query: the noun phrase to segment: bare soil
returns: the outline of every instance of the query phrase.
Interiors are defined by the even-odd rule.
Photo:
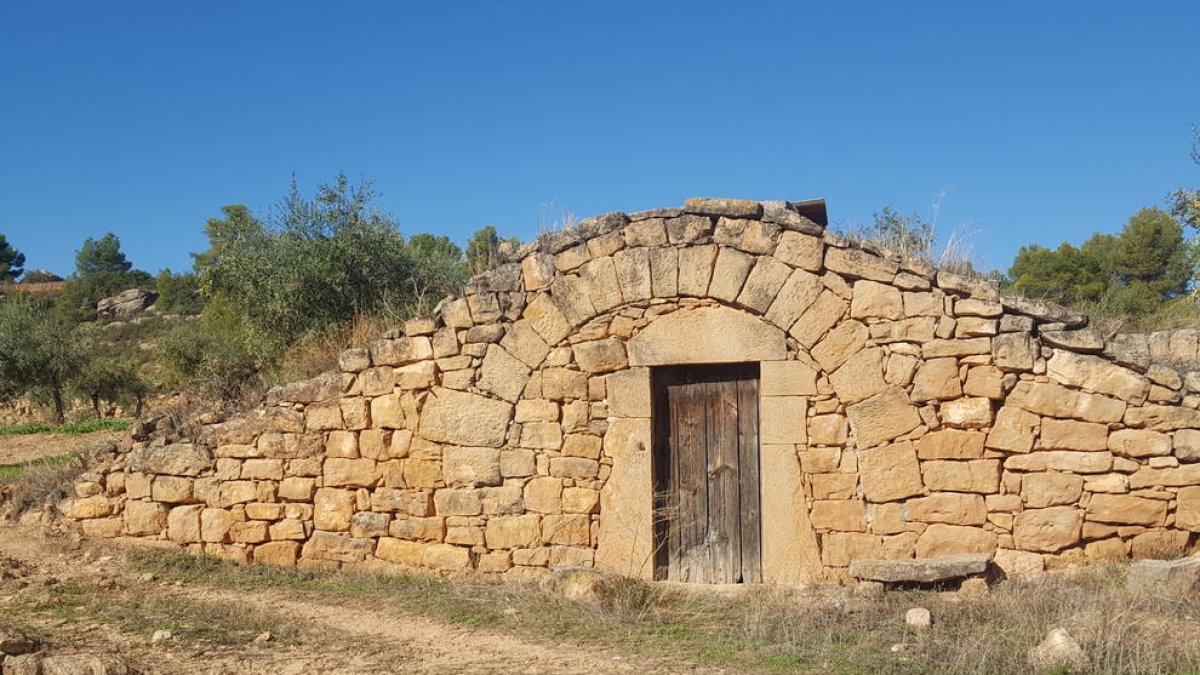
[[[23,463],[45,457],[76,453],[92,449],[110,442],[117,442],[123,437],[123,432],[105,431],[98,431],[88,434],[80,434],[76,435],[48,433],[0,436],[0,465]]]
[[[46,654],[88,653],[121,660],[140,673],[386,673],[486,673],[509,672],[557,674],[700,672],[699,668],[654,657],[634,656],[568,642],[534,641],[484,626],[463,626],[340,598],[291,589],[244,590],[183,585],[149,579],[127,561],[127,550],[106,542],[89,541],[51,527],[0,522],[0,628],[24,628],[44,640]],[[264,643],[248,639],[213,642],[179,637],[152,645],[150,635],[171,625],[138,624],[129,619],[141,611],[147,594],[158,602],[203,608],[204,616],[253,617],[274,636]],[[83,612],[79,598],[99,596],[117,621],[97,619],[97,607]]]

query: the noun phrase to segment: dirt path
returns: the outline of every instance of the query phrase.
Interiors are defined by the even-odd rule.
[[[90,449],[105,443],[118,441],[122,436],[122,432],[99,431],[88,434],[73,435],[48,433],[0,436],[0,465],[24,463],[38,458],[73,453]]]
[[[28,526],[0,523],[0,620],[16,617],[47,639],[49,653],[84,652],[119,657],[141,672],[170,674],[198,672],[240,674],[293,673],[525,673],[548,674],[700,672],[687,665],[581,646],[567,642],[533,641],[485,627],[465,627],[364,603],[369,609],[346,599],[292,590],[235,590],[167,584],[148,579],[127,565],[122,550],[106,543],[81,540],[76,536]],[[175,641],[155,645],[144,635],[90,617],[62,619],[18,611],[33,599],[45,598],[51,588],[67,586],[93,588],[120,611],[120,603],[148,593],[180,603],[201,603],[235,613],[254,613],[277,621],[295,636],[285,642],[249,643],[228,645]]]

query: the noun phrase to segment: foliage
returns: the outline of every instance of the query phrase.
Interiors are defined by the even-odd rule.
[[[493,267],[496,261],[496,257],[500,244],[500,239],[494,226],[487,225],[474,233],[468,243],[466,254],[468,271],[470,275],[474,275]]]
[[[924,221],[916,212],[909,216],[903,216],[889,205],[882,208],[882,212],[873,214],[872,225],[861,232],[860,236],[902,256],[927,260],[932,257],[934,234],[933,225]]]
[[[259,372],[264,365],[252,352],[248,344],[248,331],[238,315],[231,311],[222,300],[216,299],[206,307],[200,319],[179,324],[160,339],[158,345],[161,360],[166,369],[166,382],[176,385],[193,385],[222,401],[231,402],[240,400],[245,393],[254,389],[259,383]]]
[[[55,422],[61,424],[64,419],[64,394],[68,385],[79,372],[85,361],[85,353],[79,346],[74,329],[59,317],[34,301],[22,297],[0,303],[0,385],[17,393],[46,393],[53,402]]]
[[[100,402],[134,403],[135,408],[134,417],[140,417],[144,400],[149,391],[149,385],[139,376],[135,364],[127,360],[97,354],[89,348],[90,357],[71,381],[71,390],[90,400],[97,419],[101,416]]]
[[[1064,242],[1055,251],[1036,245],[1022,247],[1008,272],[1013,292],[1032,297],[1046,298],[1065,304],[1087,304],[1107,314],[1142,317],[1154,312],[1165,303],[1186,293],[1195,261],[1194,247],[1185,240],[1182,226],[1167,213],[1157,208],[1146,208],[1133,215],[1119,235],[1096,234],[1079,247]]]
[[[23,267],[25,263],[25,256],[11,245],[3,234],[0,234],[0,283],[13,283],[23,272]]]
[[[41,433],[46,433],[52,431],[52,427],[40,422],[29,422],[25,423],[0,427],[0,436],[23,435],[29,435]]]
[[[192,273],[175,274],[168,268],[163,268],[155,278],[155,287],[158,297],[155,304],[156,308],[164,312],[178,314],[198,314],[203,308],[203,301],[199,292],[199,280],[196,274]]]
[[[95,305],[99,300],[132,288],[148,286],[151,278],[147,272],[134,269],[122,250],[119,238],[110,232],[99,239],[87,238],[76,255],[76,270],[68,279],[62,294],[58,299],[59,313],[72,322],[88,321],[95,317]]]
[[[219,299],[247,331],[245,344],[260,362],[277,358],[288,345],[305,335],[350,322],[356,315],[374,312],[385,306],[410,307],[440,296],[459,283],[461,259],[455,246],[443,238],[422,237],[414,248],[401,235],[394,220],[373,205],[377,196],[369,182],[355,187],[340,173],[332,184],[321,185],[312,200],[302,195],[293,180],[291,191],[263,225],[239,207],[227,207],[225,221],[209,221],[210,251],[196,256],[202,292],[210,298]]]
[[[1184,224],[1200,231],[1200,188],[1194,189],[1180,188],[1171,193],[1169,201],[1172,214]],[[1193,162],[1200,166],[1200,128],[1193,127],[1193,141],[1191,155]]]
[[[90,418],[81,421],[64,424],[54,429],[52,432],[70,435],[81,435],[101,431],[124,431],[133,425],[134,419],[110,418]]]
[[[40,269],[32,270],[25,273],[22,279],[22,283],[37,283],[56,282],[63,281],[63,278],[47,270]]]

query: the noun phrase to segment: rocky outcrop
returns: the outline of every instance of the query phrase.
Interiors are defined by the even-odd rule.
[[[1009,576],[1085,561],[1181,555],[1192,551],[1200,515],[1200,376],[1141,360],[1140,345],[1088,331],[1087,318],[1050,304],[1003,296],[992,284],[943,272],[832,236],[792,203],[692,199],[683,208],[601,216],[544,236],[439,305],[435,316],[411,320],[391,336],[342,354],[337,372],[273,389],[262,408],[230,419],[207,419],[189,441],[143,424],[126,455],[78,487],[74,513],[85,532],[97,536],[137,536],[172,542],[189,551],[239,560],[320,568],[409,565],[445,572],[472,571],[543,577],[556,567],[593,567],[651,577],[655,550],[650,381],[654,367],[744,361],[759,363],[763,578],[774,583],[849,579],[851,563],[868,560],[930,561],[961,554],[989,557]]]
[[[97,302],[96,311],[99,317],[111,319],[127,319],[143,313],[153,305],[157,298],[157,293],[140,289],[130,289],[111,297],[101,299]]]

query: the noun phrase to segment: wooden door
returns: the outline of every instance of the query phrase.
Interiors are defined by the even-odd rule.
[[[759,369],[757,363],[656,368],[653,373],[656,564],[655,578],[698,583],[755,583],[761,581],[761,543],[758,390]]]

